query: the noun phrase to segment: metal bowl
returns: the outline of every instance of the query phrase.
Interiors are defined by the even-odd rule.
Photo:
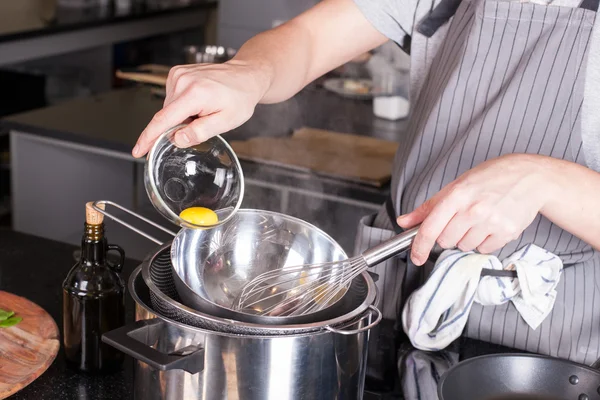
[[[311,224],[293,217],[269,211],[240,209],[231,220],[217,227],[208,230],[186,229],[179,232],[171,247],[171,257],[173,269],[173,278],[180,298],[187,306],[214,316],[245,322],[279,324],[297,317],[263,316],[251,311],[233,310],[234,301],[245,285],[261,273],[298,265],[346,260],[347,256],[343,250],[331,237]],[[347,293],[339,300],[331,299],[329,305],[321,310],[301,316],[315,321],[326,311],[327,315],[335,314],[338,308],[343,307],[343,301]],[[335,280],[338,273],[334,269],[327,272]],[[278,288],[279,292],[292,288],[284,284]],[[319,274],[306,279],[320,279]],[[265,309],[271,304],[259,304]],[[282,301],[276,297],[273,301]]]

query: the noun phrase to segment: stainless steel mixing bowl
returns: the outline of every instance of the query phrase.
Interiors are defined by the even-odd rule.
[[[235,299],[246,283],[265,271],[306,263],[345,260],[347,256],[341,247],[329,236],[314,226],[302,220],[282,214],[261,210],[242,209],[221,225],[208,229],[195,229],[183,228],[177,233],[171,232],[157,223],[113,202],[107,201],[95,201],[93,206],[95,210],[162,246],[161,241],[105,210],[105,205],[110,205],[175,237],[171,247],[169,265],[157,272],[172,284],[183,304],[203,314],[230,321],[262,325],[289,325],[308,324],[333,319],[345,313],[363,294],[365,286],[358,277],[343,289],[343,295],[330,300],[322,310],[295,316],[259,315],[251,310],[238,311],[231,309]],[[337,284],[337,271],[330,268],[305,279],[321,279],[326,284],[328,279]],[[280,291],[293,289],[295,279],[275,289]],[[356,312],[361,313],[368,306],[364,303]],[[256,305],[265,307],[270,305],[266,302]],[[280,301],[273,297],[272,302]]]
[[[177,291],[183,303],[195,309],[212,315],[239,321],[254,322],[267,320],[272,324],[280,324],[279,319],[289,318],[274,315],[260,316],[255,313],[270,306],[269,300],[257,304],[254,312],[250,310],[238,311],[232,309],[234,301],[245,285],[261,273],[299,265],[346,260],[347,256],[341,247],[328,235],[314,226],[302,220],[282,214],[261,210],[240,209],[234,217],[226,223],[208,230],[192,229],[185,229],[179,232],[171,247],[171,257],[173,268],[173,276]],[[330,306],[318,312],[307,314],[313,321],[318,320],[318,313],[325,311],[330,315],[339,302],[337,298],[330,301]],[[334,284],[338,274],[330,269],[323,273],[327,275],[316,274],[302,278],[308,281],[329,276]],[[294,280],[274,288],[278,292],[293,289]],[[279,302],[282,298],[272,298],[270,302]]]

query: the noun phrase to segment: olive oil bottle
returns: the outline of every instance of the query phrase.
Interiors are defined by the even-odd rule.
[[[125,322],[125,308],[124,304],[125,284],[120,274],[125,257],[124,252],[119,246],[108,244],[104,234],[105,229],[102,214],[93,209],[92,203],[86,203],[86,221],[81,246],[81,255],[79,261],[72,267],[63,283],[63,342],[65,355],[69,365],[79,370],[92,373],[110,372],[119,369],[123,360],[123,353],[102,342],[101,338],[104,333],[123,326]],[[111,263],[106,259],[107,252],[113,250],[119,252],[120,260],[118,264]]]

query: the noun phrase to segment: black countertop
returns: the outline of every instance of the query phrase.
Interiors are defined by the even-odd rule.
[[[384,321],[372,332],[369,353],[369,368],[366,386],[365,400],[390,400],[395,399],[418,400],[433,400],[437,398],[435,392],[436,382],[449,366],[462,359],[484,354],[511,351],[506,349],[476,341],[459,340],[446,351],[437,353],[428,353],[416,350],[409,345],[406,340],[396,334],[391,321]],[[44,308],[55,320],[62,331],[62,298],[61,289],[62,281],[73,264],[76,247],[0,228],[0,289],[27,298]],[[10,398],[34,400],[57,399],[99,400],[104,399],[116,400],[133,398],[133,362],[128,356],[121,372],[103,376],[88,375],[70,370],[66,365],[61,349],[55,361],[43,375]],[[138,263],[127,260],[124,267],[124,278],[128,278]],[[133,321],[134,302],[127,296],[127,322]]]
[[[129,154],[139,135],[156,112],[162,107],[163,99],[151,94],[149,88],[143,86],[112,91],[94,96],[70,101],[49,107],[7,117],[0,122],[0,129],[11,129],[42,136]],[[301,126],[362,135],[401,142],[406,128],[406,120],[390,121],[378,118],[373,115],[371,102],[343,98],[322,88],[318,80],[289,100],[278,104],[258,106],[252,118],[240,127],[222,136],[227,140],[241,140],[257,136],[281,137],[289,135]],[[283,184],[374,203],[383,203],[390,187],[377,188],[335,179],[314,176],[307,173],[242,162],[246,177]]]
[[[59,327],[62,337],[62,282],[69,270],[75,264],[74,253],[77,247],[6,230],[0,228],[0,289],[29,299],[43,308],[52,316]],[[115,400],[132,398],[133,386],[133,362],[128,358],[122,372],[105,376],[89,376],[72,371],[67,367],[61,347],[56,360],[42,376],[10,398],[43,400],[50,399],[107,399]],[[134,302],[127,295],[126,304],[128,321],[133,321]],[[124,268],[124,277],[128,277],[138,264],[127,259]]]
[[[51,34],[95,27],[105,25],[119,23],[187,11],[193,9],[216,7],[218,0],[102,0],[97,2],[107,4],[88,7],[67,7],[59,4],[60,0],[0,0],[0,42],[16,40]],[[86,1],[76,0],[71,0],[71,3],[87,3]]]

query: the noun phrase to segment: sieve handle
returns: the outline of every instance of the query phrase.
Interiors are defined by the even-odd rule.
[[[363,252],[362,256],[369,268],[397,255],[410,248],[414,239],[418,232],[419,226],[418,226],[405,231],[382,243]]]
[[[99,206],[104,205],[109,205],[119,209],[145,222],[150,225],[175,237],[177,234],[150,220],[112,201],[100,200],[93,202],[92,206],[94,210],[100,213],[131,230],[152,241],[160,245],[164,244],[161,241],[139,229],[117,217],[107,212]]]
[[[369,305],[367,311],[368,313],[368,317],[371,317],[374,313],[378,314],[374,321],[363,327],[355,330],[350,330],[338,329],[330,326],[326,326],[325,329],[333,333],[344,335],[352,335],[368,331],[376,326],[382,320],[383,316],[380,310],[376,307],[372,305]],[[367,316],[364,316],[362,319],[366,318]]]

